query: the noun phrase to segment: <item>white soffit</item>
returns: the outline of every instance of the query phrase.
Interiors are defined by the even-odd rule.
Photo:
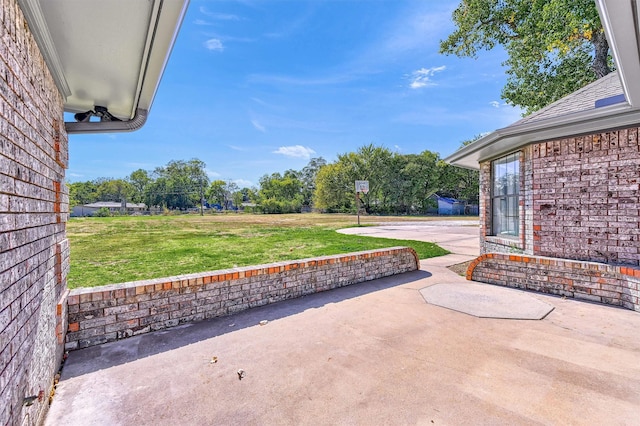
[[[149,110],[187,6],[189,0],[19,0],[33,34],[36,39],[61,93],[65,98],[65,112],[81,112],[92,110],[96,106],[106,107],[111,114],[123,120],[130,120],[136,116],[136,112]]]

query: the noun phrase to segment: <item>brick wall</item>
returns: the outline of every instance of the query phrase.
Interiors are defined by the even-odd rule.
[[[348,285],[419,269],[419,261],[414,249],[403,247],[392,248],[240,268],[97,287],[71,290],[68,300],[69,321],[66,347],[71,350],[95,345],[186,323],[235,313],[246,309]]]
[[[636,268],[619,265],[606,265],[601,263],[560,259],[537,256],[498,254],[500,253],[490,253],[482,255],[471,263],[467,272],[467,279],[477,281],[569,297],[619,306],[640,312],[640,268]]]
[[[491,237],[491,162],[481,163],[481,257],[469,268],[468,279],[534,290],[617,305],[638,310],[638,268],[640,260],[640,145],[636,127],[534,144],[521,149],[521,220],[520,237],[516,239]]]
[[[534,253],[539,255],[600,262],[640,266],[640,203],[639,194],[640,170],[640,147],[638,139],[638,127],[537,144],[533,145],[533,191]]]
[[[67,137],[64,129],[62,100],[15,0],[2,0],[0,4],[0,424],[37,424],[47,410],[49,391],[63,351],[62,339],[66,323],[64,315],[64,298],[69,260],[69,251],[65,233],[68,205],[64,174],[67,163]],[[29,406],[23,406],[23,397],[41,396]]]
[[[521,253],[578,260],[593,261],[611,264],[640,265],[640,147],[637,127],[595,134],[533,144],[521,150],[521,225],[519,238],[498,238],[491,235],[491,212],[490,208],[491,182],[491,162],[485,162],[480,165],[481,253]]]

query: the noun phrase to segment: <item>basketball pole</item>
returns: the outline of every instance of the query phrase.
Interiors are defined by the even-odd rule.
[[[357,223],[359,227],[360,225],[360,200],[359,196],[360,192],[358,190],[356,193],[356,199],[357,217]]]

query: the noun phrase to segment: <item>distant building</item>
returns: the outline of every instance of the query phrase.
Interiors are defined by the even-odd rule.
[[[436,198],[438,206],[438,215],[464,215],[465,209],[465,202],[452,198],[443,197],[436,195]]]
[[[468,206],[466,201],[448,197],[445,197],[435,194],[428,198],[433,202],[433,208],[430,207],[428,212],[429,214],[448,215],[454,215],[477,214],[477,208],[469,210],[472,206]]]
[[[74,206],[71,213],[71,217],[77,217],[92,216],[97,211],[103,208],[107,208],[112,213],[118,213],[125,210],[127,214],[140,213],[146,210],[147,208],[146,204],[142,203],[127,203],[123,210],[123,203],[117,202],[106,202],[102,201],[83,205]]]

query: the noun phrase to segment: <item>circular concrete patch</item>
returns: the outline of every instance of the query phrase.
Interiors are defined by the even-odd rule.
[[[516,319],[525,320],[541,320],[554,309],[554,307],[535,298],[517,290],[485,284],[466,283],[464,284],[436,284],[419,290],[426,302],[435,305],[471,315],[482,318]]]

